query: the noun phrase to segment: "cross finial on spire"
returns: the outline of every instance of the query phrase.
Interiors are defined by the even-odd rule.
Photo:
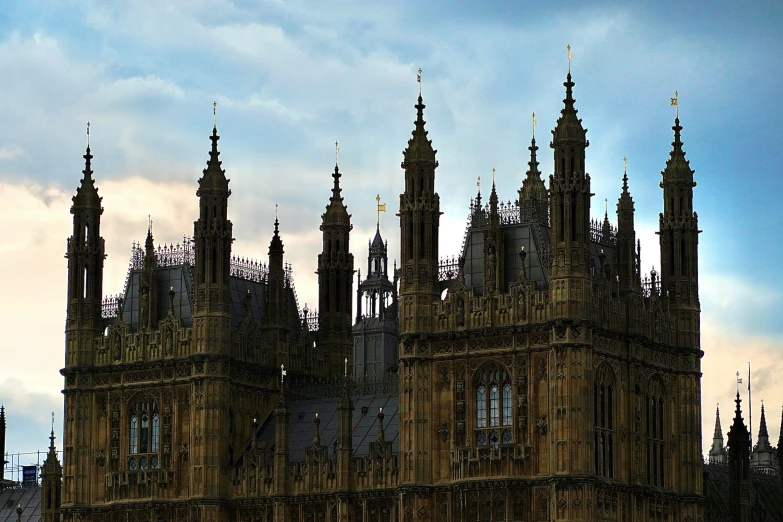
[[[532,114],[532,136],[534,140],[535,134],[535,127],[536,127],[538,122],[536,116],[534,111]]]
[[[605,215],[608,219],[608,198],[605,198]]]
[[[52,425],[52,432],[54,432],[55,414],[54,412],[51,413]]]
[[[422,93],[422,70],[420,67],[417,72],[417,81],[419,85],[419,97],[421,97]]]
[[[216,101],[213,101],[213,128],[216,128]]]
[[[148,234],[152,233],[151,232],[152,222],[151,218],[151,214],[148,214]]]
[[[572,58],[572,52],[570,44],[568,44],[567,47],[568,68],[568,72],[570,75],[570,70]]]
[[[737,380],[737,391],[739,394],[739,385],[742,384],[742,379],[740,376],[740,375],[739,371],[736,372]]]
[[[339,153],[339,145],[338,141],[335,141],[335,162],[336,166],[338,165]]]
[[[89,149],[90,145],[90,123],[88,120],[87,125],[87,146]]]
[[[678,111],[679,107],[678,96],[678,91],[675,91],[675,96],[669,100],[672,106],[675,106],[675,117],[678,118]]]

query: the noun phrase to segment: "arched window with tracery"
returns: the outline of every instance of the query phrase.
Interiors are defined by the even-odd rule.
[[[663,384],[659,378],[655,377],[650,380],[646,397],[646,425],[647,457],[646,461],[647,467],[647,478],[648,484],[658,487],[664,487],[664,449],[665,444],[664,435],[664,418],[665,392]]]
[[[160,416],[156,402],[145,397],[131,404],[129,424],[129,447],[128,468],[133,471],[138,470],[155,469],[159,468],[160,430]]]
[[[614,416],[616,407],[614,393],[615,389],[613,376],[610,369],[604,364],[599,367],[595,377],[594,388],[594,451],[595,469],[598,476],[610,478],[614,478]]]
[[[512,395],[512,387],[509,373],[503,366],[492,364],[482,369],[477,376],[475,384],[476,415],[475,430],[476,446],[492,446],[496,448],[501,444],[509,444],[513,442],[513,436],[511,427],[513,422]]]

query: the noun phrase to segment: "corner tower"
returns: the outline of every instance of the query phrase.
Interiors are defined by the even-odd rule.
[[[581,120],[577,116],[573,94],[574,83],[569,70],[565,84],[566,96],[550,145],[554,152],[554,173],[550,178],[550,229],[551,267],[550,276],[554,317],[579,317],[590,286],[592,262],[590,254],[590,206],[591,200],[590,177],[585,171],[585,151],[589,144]]]
[[[348,212],[341,193],[339,168],[336,161],[333,176],[334,182],[330,199],[322,218],[321,230],[323,241],[322,252],[318,257],[319,311],[319,347],[328,353],[330,372],[333,376],[343,375],[343,360],[352,356],[352,287],[354,267],[354,260],[350,250],[351,216]]]
[[[427,136],[423,111],[425,106],[419,93],[415,126],[406,148],[403,152],[404,160],[401,165],[405,172],[405,191],[400,196],[401,258],[402,272],[400,288],[402,302],[400,333],[426,332],[432,327],[430,313],[423,312],[430,309],[430,303],[439,296],[437,275],[438,261],[439,196],[435,191],[436,152]]]
[[[659,218],[659,236],[661,256],[661,274],[662,294],[667,296],[672,310],[677,317],[677,344],[682,347],[698,349],[700,345],[699,322],[700,305],[698,294],[698,215],[693,209],[693,188],[697,185],[693,180],[694,173],[685,157],[681,135],[682,127],[677,115],[674,127],[674,139],[670,156],[663,171],[660,186],[663,190],[664,209]],[[676,96],[672,102],[677,103]]]
[[[196,300],[196,317],[216,316],[224,319],[227,334],[230,306],[229,282],[232,235],[232,223],[227,218],[228,199],[231,194],[229,183],[219,159],[218,142],[220,138],[215,125],[210,139],[212,143],[207,166],[198,182],[199,218],[194,224]],[[212,345],[217,339],[212,339],[199,346],[199,351],[211,351],[218,347]]]
[[[73,230],[72,235],[67,241],[68,276],[66,338],[66,367],[91,364],[92,337],[99,334],[102,330],[103,321],[101,316],[103,272],[105,253],[105,243],[100,234],[101,216],[103,212],[102,201],[92,175],[91,164],[92,156],[89,143],[89,123],[88,126],[88,145],[84,156],[85,166],[81,183],[72,199]]]

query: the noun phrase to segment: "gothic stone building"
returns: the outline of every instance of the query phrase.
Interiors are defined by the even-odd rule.
[[[144,246],[135,246],[122,300],[105,302],[102,294],[104,250],[100,227],[103,207],[94,181],[89,146],[81,184],[73,201],[73,235],[67,240],[68,292],[64,379],[65,415],[62,516],[65,521],[249,521],[334,522],[404,521],[703,520],[697,218],[693,208],[694,173],[684,155],[679,118],[675,120],[672,149],[662,174],[663,210],[660,216],[661,271],[642,278],[634,226],[634,204],[624,175],[615,226],[591,221],[591,179],[586,170],[587,133],[577,115],[570,72],[563,108],[551,138],[555,167],[547,188],[538,169],[536,141],[531,142],[529,168],[515,203],[500,204],[493,182],[488,206],[476,196],[459,261],[439,262],[440,202],[436,184],[437,156],[425,129],[424,104],[419,95],[414,131],[403,153],[404,192],[398,201],[402,260],[390,279],[381,231],[370,245],[367,279],[359,281],[356,326],[352,328],[354,262],[349,247],[351,220],[341,194],[339,168],[322,222],[323,244],[318,259],[319,313],[300,311],[276,220],[267,265],[238,258],[232,252],[232,223],[228,220],[229,182],[219,160],[217,129],[213,129],[211,154],[198,186],[199,208],[192,239],[177,247],[155,247],[151,228]]]

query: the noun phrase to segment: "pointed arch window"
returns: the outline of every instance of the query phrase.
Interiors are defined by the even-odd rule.
[[[129,421],[129,447],[128,466],[130,470],[158,469],[159,465],[160,437],[160,416],[156,401],[144,398],[132,405]]]
[[[650,382],[646,399],[646,414],[647,456],[646,460],[647,468],[647,479],[649,485],[664,488],[664,467],[665,463],[664,454],[665,447],[664,434],[664,413],[665,397],[663,383],[657,378],[653,378]]]
[[[492,446],[496,448],[501,444],[509,444],[513,442],[512,424],[513,420],[512,405],[512,388],[509,374],[506,369],[496,364],[492,364],[481,371],[478,375],[475,384],[476,413],[475,422],[475,438],[477,446]]]
[[[601,477],[614,478],[614,414],[615,410],[614,381],[610,369],[605,365],[601,365],[597,371],[594,386],[594,453],[596,474]]]

